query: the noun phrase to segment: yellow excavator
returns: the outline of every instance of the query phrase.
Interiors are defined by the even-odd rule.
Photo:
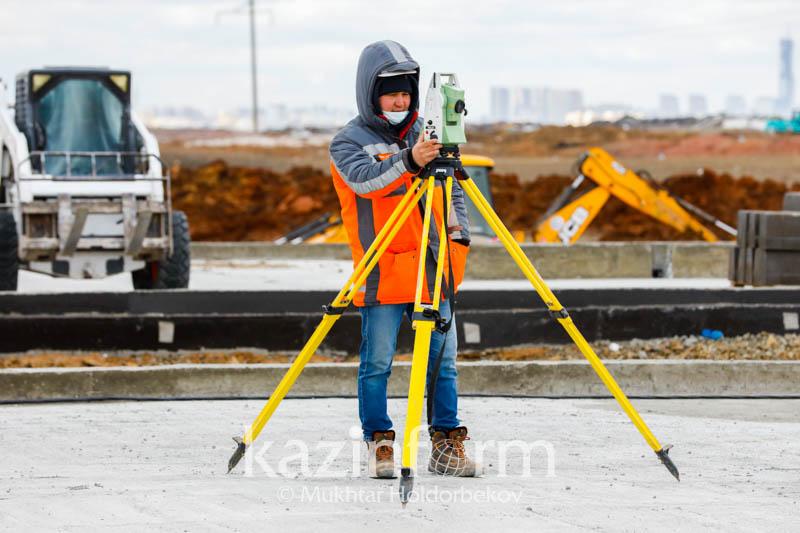
[[[535,242],[572,244],[579,239],[612,195],[633,208],[681,232],[693,232],[699,234],[708,242],[714,242],[718,240],[715,234],[702,224],[693,214],[735,237],[736,230],[710,214],[658,186],[646,171],[634,172],[622,165],[603,149],[594,147],[588,150],[577,162],[577,178],[556,198],[537,224],[534,237]],[[578,195],[577,190],[587,179],[594,183],[588,191]]]
[[[717,241],[716,235],[700,222],[697,217],[736,237],[736,230],[715,217],[658,186],[646,171],[633,172],[622,165],[603,149],[595,147],[588,150],[577,162],[577,177],[553,202],[533,230],[534,242],[572,244],[579,239],[612,195],[633,208],[681,232],[695,232],[711,243]],[[347,236],[339,215],[328,213],[276,239],[275,244],[324,243],[346,243]],[[494,206],[490,185],[491,172],[495,165],[493,159],[483,156],[462,154],[462,164],[489,203]],[[492,238],[494,234],[471,201],[466,199],[472,234]],[[587,179],[593,185],[588,191],[579,193],[578,189]],[[525,231],[514,231],[514,237],[521,242],[525,240]]]

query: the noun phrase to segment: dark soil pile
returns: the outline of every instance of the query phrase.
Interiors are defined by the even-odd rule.
[[[248,241],[271,240],[305,223],[327,211],[338,212],[339,204],[329,175],[311,167],[294,167],[284,174],[261,168],[230,167],[222,161],[216,161],[196,169],[173,168],[172,198],[174,208],[185,211],[190,222],[192,238],[199,241]]]
[[[734,178],[726,174],[719,175],[707,169],[700,174],[677,175],[666,179],[660,185],[674,195],[680,197],[732,226],[736,226],[737,212],[742,209],[781,210],[784,194],[789,190],[800,190],[800,183],[791,186],[772,180],[756,180],[750,177]],[[496,210],[509,227],[517,229],[531,229],[559,193],[572,182],[573,178],[568,176],[541,176],[530,182],[521,183],[516,175],[504,175],[494,174],[492,181],[492,192]],[[691,233],[681,233],[612,197],[592,223],[584,239],[608,241],[648,240],[702,240],[702,235]],[[733,239],[726,233],[706,224],[720,239]],[[579,189],[578,195],[590,185],[586,183]]]

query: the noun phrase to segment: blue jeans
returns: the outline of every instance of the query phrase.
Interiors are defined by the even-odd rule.
[[[362,318],[362,336],[358,382],[359,415],[365,440],[371,440],[373,432],[392,429],[392,422],[387,413],[387,386],[396,347],[398,331],[404,314],[411,320],[414,304],[384,304],[359,308]],[[434,397],[434,415],[432,421],[434,427],[451,429],[459,426],[457,415],[457,378],[456,363],[457,343],[455,319],[446,335],[434,330],[431,339],[427,377],[430,383],[436,359],[444,341],[445,345]],[[443,319],[450,320],[449,301],[443,301],[440,306],[440,313]]]

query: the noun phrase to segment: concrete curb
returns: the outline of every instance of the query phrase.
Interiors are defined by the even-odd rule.
[[[731,242],[708,243],[691,242],[613,242],[579,243],[572,245],[523,243],[522,248],[544,278],[652,278],[657,271],[661,277],[691,278],[696,277],[710,277],[727,278],[729,257],[735,243]],[[218,260],[233,259],[330,259],[349,260],[351,256],[348,246],[343,244],[319,244],[277,245],[267,242],[192,242],[192,259]],[[471,247],[465,275],[469,279],[511,279],[520,277],[518,268],[500,243],[474,243]]]
[[[115,399],[173,399],[264,398],[272,391],[288,368],[287,364],[262,364],[258,365],[180,365],[141,367],[16,369],[0,370],[0,402],[59,401]],[[800,397],[800,361],[706,361],[694,360],[634,361],[607,361],[607,366],[627,395],[638,397]],[[608,397],[609,393],[586,361],[534,362],[489,362],[459,363],[459,390],[462,395],[496,395],[552,397]],[[289,397],[356,397],[357,363],[323,363],[308,365],[290,393]],[[406,395],[410,363],[395,363],[388,393],[398,398]]]

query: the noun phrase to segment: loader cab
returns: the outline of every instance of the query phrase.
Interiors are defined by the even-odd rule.
[[[31,156],[31,163],[35,171],[56,176],[110,176],[134,173],[137,162],[132,154],[141,148],[142,140],[131,121],[130,106],[131,77],[129,72],[98,68],[49,67],[20,73],[16,80],[15,122],[27,139]]]
[[[496,163],[490,158],[481,156],[462,154],[461,159],[463,165],[473,181],[477,186],[490,205],[494,206],[490,185],[490,173]],[[480,235],[488,237],[495,237],[495,234],[484,218],[473,203],[470,198],[465,197],[470,225],[471,233],[475,235]]]

